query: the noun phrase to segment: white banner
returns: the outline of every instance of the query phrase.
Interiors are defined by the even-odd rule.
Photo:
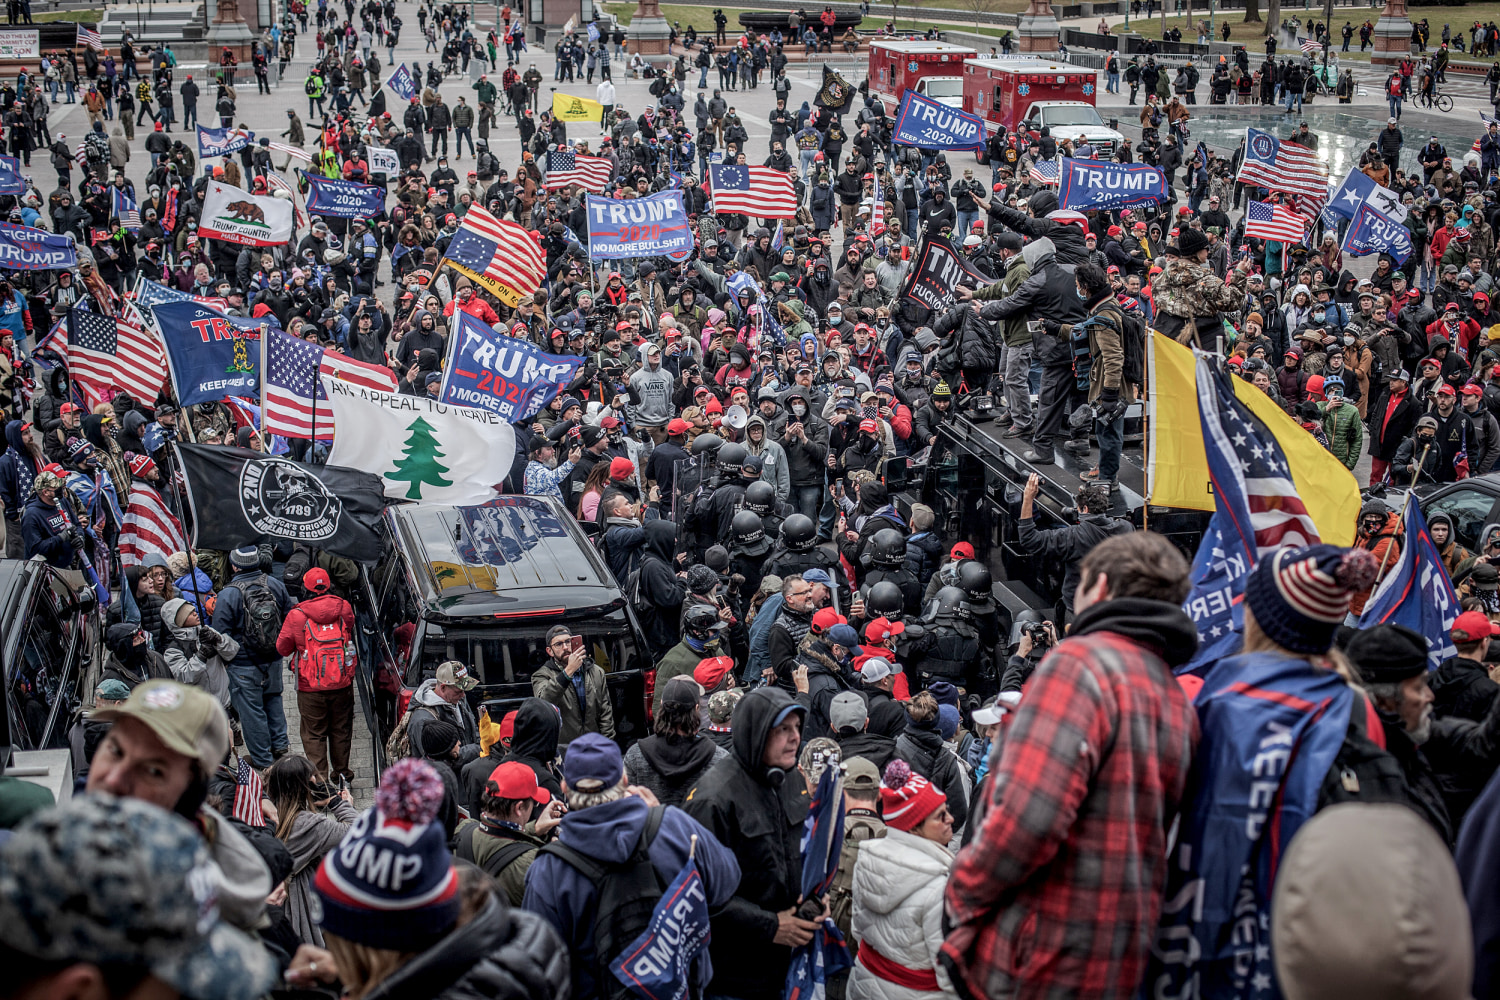
[[[211,180],[208,185],[199,230],[199,236],[216,238],[232,243],[254,246],[271,246],[286,243],[292,238],[294,206],[290,201],[273,197],[256,196],[239,188]]]
[[[321,380],[334,418],[334,443],[327,463],[370,471],[384,478],[387,498],[458,504],[478,504],[494,498],[500,484],[510,473],[517,445],[513,425],[489,410],[443,404],[429,398],[382,391],[325,377]]]
[[[392,149],[386,147],[368,146],[367,151],[367,158],[371,173],[383,173],[389,176],[394,176],[400,173],[400,162],[397,153]]]
[[[41,53],[39,39],[39,30],[29,30],[0,29],[0,60],[35,60],[40,58]]]

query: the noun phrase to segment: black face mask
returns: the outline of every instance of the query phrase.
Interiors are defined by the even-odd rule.
[[[1422,445],[1429,445],[1435,442],[1435,435],[1418,435],[1417,438],[1418,443]]]

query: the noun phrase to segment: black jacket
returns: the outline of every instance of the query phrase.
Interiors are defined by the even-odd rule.
[[[1030,275],[1014,292],[1000,300],[986,303],[979,316],[991,322],[1022,314],[1030,318],[1045,318],[1059,323],[1079,323],[1087,318],[1088,310],[1078,297],[1074,263],[1066,263],[1055,243],[1036,238],[1023,249],[1022,256],[1030,268]],[[1046,367],[1071,367],[1073,363],[1072,349],[1066,339],[1043,330],[1033,333],[1034,357]],[[1073,230],[1082,240],[1082,231],[1072,226],[1060,228]]]
[[[689,794],[683,808],[735,854],[743,875],[735,896],[712,916],[711,956],[715,974],[708,993],[731,995],[747,1000],[780,1000],[790,962],[792,949],[773,943],[778,924],[777,912],[795,905],[801,892],[801,834],[809,803],[808,791],[800,770],[769,770],[762,762],[766,742],[777,717],[788,709],[800,710],[785,692],[775,687],[754,689],[735,707],[732,756],[716,764]]]
[[[853,690],[858,683],[858,674],[840,665],[833,657],[830,645],[822,638],[809,633],[800,644],[797,657],[797,664],[808,669],[809,692],[798,695],[797,701],[808,708],[803,727],[803,742],[818,737],[832,737],[830,710],[832,700],[839,694]]]
[[[1484,664],[1469,658],[1455,656],[1446,660],[1429,678],[1434,697],[1433,710],[1438,718],[1459,718],[1480,722],[1487,716],[1500,690],[1500,686],[1491,680]]]
[[[851,758],[858,756],[870,761],[883,775],[886,764],[896,757],[896,746],[894,738],[865,730],[852,732],[846,731],[834,737],[840,748],[842,760],[846,762]]]
[[[670,521],[659,519],[645,522],[646,542],[639,569],[640,599],[635,608],[643,629],[652,661],[656,661],[679,641],[678,624],[686,589],[684,581],[676,575],[672,561],[676,540],[676,526]]]
[[[934,320],[930,327],[934,333],[945,341],[937,356],[947,364],[966,368],[994,368],[996,364],[995,337],[990,323],[976,314],[968,302],[961,302]],[[951,372],[952,368],[944,366],[942,370]]]
[[[1056,195],[1050,192],[1042,192],[1028,199],[1029,207],[1035,216],[1029,216],[1001,204],[993,203],[990,216],[1028,239],[1050,238],[1055,246],[1057,258],[1064,263],[1076,265],[1088,262],[1090,253],[1085,242],[1085,230],[1075,225],[1058,223],[1044,217],[1058,207]]]
[[[955,830],[961,829],[967,819],[968,805],[960,763],[955,755],[944,748],[942,738],[936,730],[936,719],[922,725],[909,721],[906,729],[896,740],[896,757],[906,761],[913,771],[928,779],[945,794]]]
[[[1080,581],[1079,564],[1084,556],[1106,538],[1133,531],[1130,523],[1102,514],[1090,514],[1081,518],[1078,524],[1043,530],[1037,529],[1032,519],[1018,521],[1019,546],[1041,565],[1062,563],[1066,568],[1062,589],[1063,599],[1068,612],[1072,614],[1075,591]]]

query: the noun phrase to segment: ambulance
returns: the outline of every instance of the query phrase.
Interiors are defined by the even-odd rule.
[[[962,108],[984,118],[991,132],[998,126],[1036,136],[1044,125],[1057,140],[1086,137],[1099,158],[1108,159],[1123,140],[1123,134],[1107,126],[1096,109],[1097,73],[1086,68],[1034,58],[1015,57],[1009,58],[972,58],[964,61]]]
[[[868,80],[870,92],[888,104],[887,112],[894,115],[906,90],[911,90],[951,107],[964,107],[963,65],[978,55],[977,50],[971,47],[936,41],[914,40],[877,40],[869,44]]]

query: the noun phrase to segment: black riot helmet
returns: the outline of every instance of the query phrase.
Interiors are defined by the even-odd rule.
[[[904,599],[898,585],[890,581],[881,581],[870,586],[864,598],[867,614],[893,620],[902,615],[904,608]]]
[[[968,601],[975,604],[983,604],[992,600],[992,577],[989,568],[976,560],[966,560],[959,565],[957,572],[957,586],[966,593]]]
[[[731,526],[732,545],[737,549],[751,555],[763,555],[770,547],[759,515],[747,509],[743,509],[734,515]]]
[[[718,450],[715,461],[718,469],[721,473],[738,473],[748,454],[748,450],[742,445],[734,443],[726,443]]]
[[[929,620],[944,621],[950,621],[969,618],[969,612],[965,604],[967,595],[960,588],[953,586],[945,586],[938,591],[933,608],[929,615]]]
[[[791,514],[783,523],[781,529],[781,541],[788,550],[796,552],[810,551],[816,543],[816,527],[812,520],[804,514]]]
[[[717,434],[705,433],[695,438],[690,447],[691,454],[696,456],[706,454],[712,455],[721,449],[725,443]]]
[[[888,528],[875,532],[871,542],[871,562],[874,567],[882,569],[900,569],[905,564],[906,541],[901,532],[893,528]]]
[[[705,604],[695,604],[686,611],[684,618],[684,627],[687,634],[696,639],[707,640],[714,638],[716,634],[728,626],[719,617],[715,608]]]
[[[775,488],[769,482],[758,480],[749,485],[746,489],[743,500],[743,509],[763,517],[772,513],[775,505]]]

